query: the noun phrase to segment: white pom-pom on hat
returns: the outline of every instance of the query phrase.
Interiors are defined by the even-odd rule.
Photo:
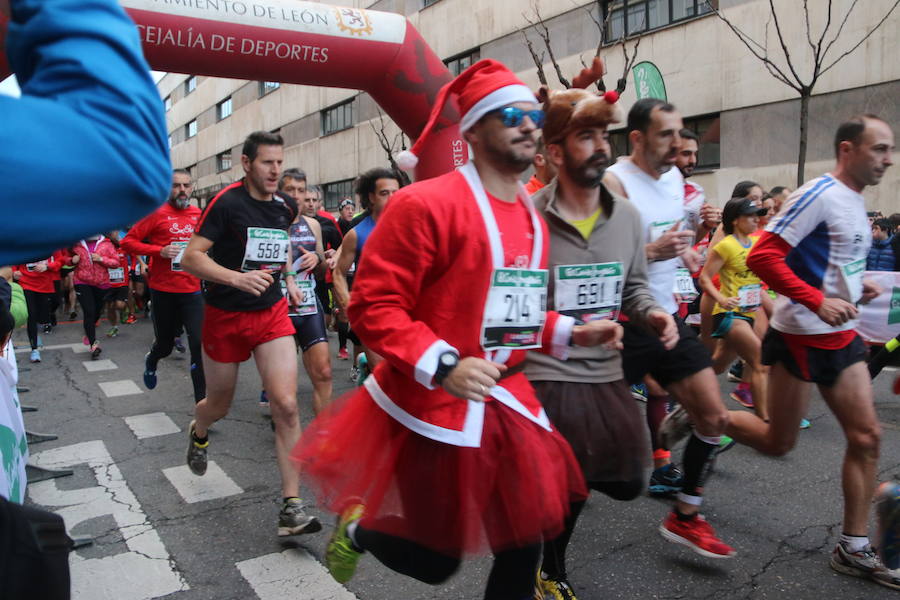
[[[419,161],[418,157],[412,152],[408,150],[403,150],[396,156],[395,160],[399,168],[405,171],[412,171],[417,165]]]

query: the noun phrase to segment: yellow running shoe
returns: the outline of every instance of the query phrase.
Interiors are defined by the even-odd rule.
[[[360,520],[364,512],[364,505],[357,502],[347,506],[338,518],[335,528],[330,539],[326,550],[325,561],[327,568],[335,580],[343,585],[353,577],[360,556],[362,552],[357,550],[347,534],[347,528],[350,524]]]

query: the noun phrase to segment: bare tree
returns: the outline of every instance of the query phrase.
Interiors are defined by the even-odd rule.
[[[762,43],[755,40],[728,18],[715,6],[707,0],[707,5],[728,27],[754,57],[761,61],[769,73],[777,80],[796,91],[800,97],[800,138],[798,158],[797,187],[805,182],[805,168],[808,138],[809,105],[815,86],[821,77],[865,42],[886,20],[900,4],[900,0],[895,1],[880,20],[876,23],[850,48],[836,57],[830,57],[829,53],[842,34],[849,18],[859,1],[853,0],[836,29],[832,27],[837,15],[833,15],[833,0],[827,0],[824,29],[815,36],[810,23],[810,9],[807,0],[802,1],[805,24],[805,38],[812,54],[812,68],[810,73],[801,76],[802,66],[790,52],[783,27],[775,8],[774,0],[769,0],[769,14]],[[774,26],[778,47],[772,55],[769,50],[769,30]],[[817,8],[825,5],[825,1],[816,1]],[[827,39],[831,30],[831,39]]]
[[[538,0],[533,0],[531,6],[531,14],[523,13],[523,17],[529,25],[519,30],[536,67],[539,81],[544,85],[549,85],[544,67],[545,59],[549,58],[551,64],[561,85],[568,89],[573,85],[564,75],[553,50],[549,28],[540,11]],[[628,41],[623,33],[614,45],[620,45],[624,59],[623,75],[617,79],[616,90],[620,95],[627,88],[627,75],[635,63],[641,39],[641,34],[633,35],[633,44],[629,54]],[[604,35],[608,28],[611,11],[603,18],[602,0],[595,0],[583,8],[598,29],[598,42],[593,58],[600,58],[605,42]],[[543,45],[543,50],[539,52],[528,34],[529,30],[537,34]],[[605,92],[606,88],[601,78],[594,82],[600,92]],[[591,69],[582,54],[579,56],[582,66]],[[596,16],[592,8],[596,6]]]
[[[385,152],[391,167],[401,178],[400,184],[404,186],[410,183],[408,174],[400,168],[396,162],[395,157],[397,152],[407,149],[407,141],[403,132],[401,131],[391,139],[386,132],[386,126],[384,116],[379,107],[376,107],[378,114],[378,127],[376,127],[374,119],[369,121],[371,127],[377,138],[380,145]]]

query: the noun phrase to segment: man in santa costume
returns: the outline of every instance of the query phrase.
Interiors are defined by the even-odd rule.
[[[582,474],[568,444],[553,428],[522,371],[525,349],[540,349],[563,359],[572,345],[620,347],[621,326],[609,319],[576,326],[574,318],[546,311],[548,232],[518,178],[535,155],[534,132],[545,120],[533,93],[499,62],[484,59],[441,89],[428,123],[411,151],[418,154],[450,99],[459,103],[460,129],[474,152],[473,160],[455,172],[408,186],[395,194],[367,243],[348,312],[363,342],[385,358],[360,389],[336,403],[309,426],[293,455],[327,507],[341,515],[326,554],[327,567],[339,583],[351,579],[360,555],[367,550],[389,568],[433,585],[442,582],[456,571],[464,554],[488,549],[495,557],[484,598],[521,600],[532,597],[542,540],[560,534],[571,504],[587,497]]]

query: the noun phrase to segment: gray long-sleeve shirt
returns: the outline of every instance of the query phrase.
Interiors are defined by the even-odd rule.
[[[620,262],[623,268],[622,310],[632,322],[643,324],[645,315],[652,310],[664,311],[654,299],[648,287],[647,268],[641,217],[637,210],[624,198],[613,193],[601,186],[601,212],[588,239],[562,217],[558,209],[558,187],[556,178],[533,196],[534,204],[547,223],[550,234],[548,309],[554,309],[555,266],[566,265]],[[531,381],[562,381],[584,383],[601,383],[620,380],[623,376],[619,351],[596,347],[591,348],[573,347],[566,362],[545,354],[530,351],[525,372]]]

